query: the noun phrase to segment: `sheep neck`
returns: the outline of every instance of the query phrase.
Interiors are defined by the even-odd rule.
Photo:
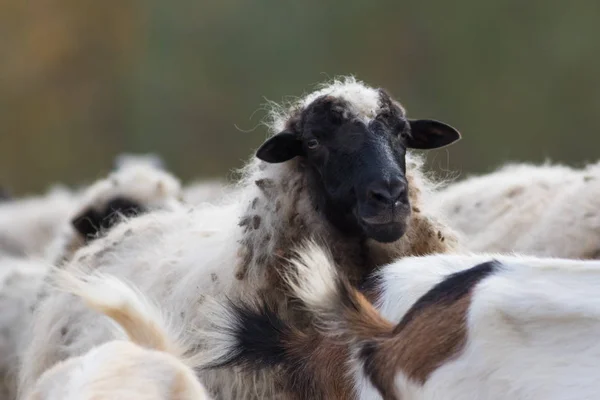
[[[286,260],[293,255],[292,251],[305,240],[311,238],[326,244],[330,250],[336,263],[353,284],[357,284],[376,268],[404,256],[429,254],[449,251],[446,228],[419,210],[422,180],[418,169],[408,170],[409,196],[413,208],[407,231],[398,241],[391,243],[379,243],[361,236],[346,236],[328,222],[311,195],[311,188],[308,170],[301,159],[296,159],[280,164],[268,164],[256,160],[246,172],[246,186],[249,190],[248,205],[240,220],[241,235],[238,267],[235,276],[240,280],[251,279],[266,291],[267,297],[273,297],[278,301],[286,297],[279,274],[289,266]]]

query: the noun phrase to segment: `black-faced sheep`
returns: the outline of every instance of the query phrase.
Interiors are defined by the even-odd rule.
[[[84,190],[77,200],[69,218],[65,218],[62,231],[57,237],[47,251],[46,256],[50,262],[58,265],[68,261],[77,250],[102,234],[106,233],[112,226],[125,218],[134,216],[157,209],[170,209],[180,206],[180,199],[182,194],[180,181],[167,172],[135,159],[121,164],[120,168],[113,172],[107,177],[96,182]]]
[[[488,399],[595,399],[600,388],[595,374],[600,358],[600,345],[597,340],[600,329],[600,262],[561,259],[487,255],[436,255],[418,258],[408,257],[384,267],[376,273],[371,287],[378,299],[375,307],[342,276],[327,253],[313,244],[303,251],[294,263],[297,272],[288,276],[293,291],[304,307],[314,315],[319,332],[306,332],[281,319],[267,303],[233,303],[221,310],[222,321],[213,327],[218,334],[221,357],[211,366],[240,365],[252,369],[283,368],[283,386],[298,398],[327,399],[331,398],[443,400]]]
[[[58,364],[43,374],[33,387],[27,388],[21,397],[26,400],[113,400],[117,399],[156,400],[209,400],[209,396],[193,372],[194,360],[185,358],[185,345],[179,341],[179,333],[171,331],[167,320],[155,306],[131,287],[113,277],[98,275],[81,277],[68,273],[60,273],[61,289],[80,297],[88,306],[113,320],[120,331],[115,334],[122,337],[122,330],[127,337],[105,343],[90,350],[81,356],[71,358]]]
[[[226,204],[165,212],[158,211],[115,226],[108,235],[93,242],[76,253],[68,268],[99,270],[129,280],[158,302],[184,326],[207,326],[213,317],[205,303],[206,296],[254,297],[261,292],[283,317],[302,324],[310,322],[306,314],[292,306],[280,276],[289,266],[286,260],[295,244],[311,236],[329,245],[345,276],[355,285],[376,268],[399,257],[453,251],[457,245],[452,231],[439,222],[427,207],[434,186],[422,175],[420,159],[407,150],[442,147],[458,140],[459,133],[447,125],[432,120],[408,120],[401,106],[384,91],[371,88],[351,78],[331,83],[300,99],[287,109],[275,113],[271,128],[274,134],[257,150],[257,158],[249,163],[233,196]],[[21,388],[33,384],[44,371],[63,359],[81,354],[94,346],[111,339],[111,334],[104,321],[67,295],[56,293],[44,302],[37,313],[30,346],[24,355],[20,378]],[[245,376],[229,370],[202,373],[202,381],[220,398],[261,398],[273,396],[277,390],[270,375]],[[205,337],[188,334],[197,344],[196,351],[208,360],[213,349],[205,347]]]
[[[600,164],[593,164],[581,169],[575,169],[560,165],[544,165],[516,164],[506,166],[491,174],[473,177],[451,185],[439,192],[440,212],[446,215],[449,224],[464,234],[464,243],[470,250],[490,252],[514,252],[539,256],[590,259],[600,258],[600,180]]]

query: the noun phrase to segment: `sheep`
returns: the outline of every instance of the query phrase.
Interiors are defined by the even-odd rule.
[[[103,234],[115,224],[125,217],[130,217],[161,208],[170,209],[181,205],[182,188],[179,180],[167,172],[147,163],[134,159],[126,162],[122,161],[118,169],[85,189],[80,197],[69,218],[65,218],[62,230],[46,252],[46,256],[51,263],[58,265],[62,265],[72,257],[76,250]]]
[[[300,252],[294,263],[297,272],[287,276],[288,283],[303,306],[314,315],[319,332],[307,333],[280,318],[266,302],[231,303],[222,307],[220,314],[224,316],[213,328],[220,334],[220,358],[212,363],[212,368],[235,365],[263,369],[284,366],[287,388],[301,398],[332,398],[332,387],[345,394],[344,398],[449,400],[480,399],[595,399],[600,388],[596,376],[600,353],[597,337],[600,332],[600,262],[490,254],[438,255],[405,258],[382,268],[372,276],[371,288],[376,294],[375,307],[339,273],[327,251],[312,244]],[[336,368],[326,364],[325,355],[336,355]]]
[[[190,204],[199,205],[206,203],[213,203],[217,204],[226,201],[226,196],[231,196],[234,189],[232,186],[218,179],[214,179],[210,180],[200,180],[191,183],[183,187],[183,200]]]
[[[130,286],[115,278],[98,274],[82,277],[72,274],[58,274],[58,280],[62,290],[79,297],[91,308],[112,319],[128,335],[128,340],[114,340],[93,348],[82,356],[71,358],[54,366],[43,374],[33,387],[20,397],[26,400],[138,399],[143,400],[209,400],[208,394],[193,372],[195,361],[183,357],[187,347],[179,340],[179,334],[172,332],[166,320],[157,307]]]
[[[598,201],[600,197],[600,162],[581,169],[549,164],[543,165],[519,164],[508,165],[488,175],[472,177],[450,186],[439,192],[440,213],[446,215],[449,224],[464,234],[464,242],[469,244],[469,249],[476,252],[514,252],[545,257],[600,259],[600,214],[596,211],[600,205]]]
[[[44,255],[47,247],[59,232],[62,224],[74,206],[76,195],[68,189],[61,186],[53,186],[45,195],[20,198],[5,202],[0,202],[0,256],[40,257]]]
[[[175,207],[179,205],[177,198],[182,193],[179,181],[167,173],[149,165],[137,163],[129,163],[84,190],[77,198],[77,206],[71,218],[65,218],[63,231],[48,248],[45,262],[35,257],[25,257],[25,254],[17,254],[21,259],[9,257],[0,260],[0,268],[10,275],[0,292],[3,296],[0,303],[7,311],[0,320],[5,346],[0,347],[0,377],[9,382],[12,375],[11,366],[15,364],[18,353],[22,346],[16,346],[31,320],[34,305],[48,294],[47,288],[42,285],[49,264],[62,265],[63,261],[69,259],[76,250],[95,238],[98,234],[106,232],[122,215],[130,217],[140,212],[161,208]],[[24,267],[23,273],[14,269]],[[5,391],[9,393],[14,392],[12,388]]]
[[[371,88],[351,77],[330,83],[298,100],[287,109],[276,112],[270,126],[274,134],[257,150],[256,157],[245,168],[232,198],[221,204],[169,211],[158,211],[115,226],[108,234],[78,251],[66,268],[97,270],[135,283],[142,291],[155,299],[184,326],[206,327],[214,317],[205,303],[208,297],[254,297],[262,293],[276,306],[282,318],[296,320],[302,324],[310,323],[305,313],[293,307],[278,273],[289,267],[286,258],[295,244],[307,237],[314,237],[330,245],[336,260],[346,267],[342,273],[356,285],[374,269],[401,256],[455,251],[459,246],[452,230],[444,226],[426,207],[435,187],[422,174],[420,158],[409,152],[407,148],[427,149],[445,146],[459,139],[460,134],[450,126],[432,120],[407,120],[403,109],[385,91]],[[71,298],[56,292],[42,302],[34,320],[33,336],[23,356],[19,377],[20,387],[28,387],[46,370],[62,359],[78,355],[112,337],[104,323]],[[247,376],[226,369],[201,373],[202,382],[220,398],[261,398],[274,396],[277,390],[269,373]],[[197,341],[196,351],[207,360],[211,359],[211,349],[205,346],[206,338],[189,334],[190,341]]]
[[[7,256],[0,259],[0,384],[0,399],[15,399],[16,385],[15,379],[17,371],[15,367],[18,361],[18,356],[25,344],[23,340],[24,334],[28,331],[36,301],[36,295],[42,287],[49,267],[42,259],[31,259],[20,257]]]

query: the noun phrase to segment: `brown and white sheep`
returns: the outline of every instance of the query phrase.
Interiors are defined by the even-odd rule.
[[[183,326],[206,327],[214,317],[205,303],[207,296],[239,298],[266,295],[281,317],[305,324],[310,322],[305,313],[293,307],[279,274],[290,266],[286,260],[295,244],[311,236],[330,245],[335,258],[345,269],[341,272],[355,285],[376,268],[399,257],[453,251],[457,246],[453,231],[438,221],[428,206],[434,187],[423,175],[420,159],[408,150],[434,148],[449,144],[461,137],[455,129],[434,120],[407,120],[403,108],[385,92],[349,78],[330,83],[275,113],[270,127],[273,134],[257,151],[257,157],[247,165],[232,197],[218,207],[210,204],[186,210],[158,211],[115,226],[106,237],[100,238],[77,252],[67,268],[96,270],[126,279],[157,300]],[[105,323],[80,303],[61,293],[53,293],[37,311],[30,345],[24,355],[20,376],[20,387],[28,387],[46,370],[61,360],[82,354],[92,347],[111,339],[111,333]],[[269,373],[247,377],[232,370],[202,372],[202,381],[219,398],[265,398],[278,392]],[[197,342],[196,352],[208,361],[214,349],[205,347],[206,338],[188,332],[188,340]]]
[[[265,302],[230,303],[218,313],[224,317],[212,328],[218,333],[220,357],[213,362],[212,367],[240,365],[253,370],[283,368],[282,385],[297,398],[333,398],[443,400],[488,399],[595,399],[600,388],[595,372],[600,361],[600,345],[597,340],[600,329],[600,262],[485,254],[471,255],[435,255],[423,257],[408,257],[384,267],[375,274],[370,289],[377,299],[375,307],[340,274],[330,255],[318,246],[311,245],[300,252],[294,263],[297,272],[288,275],[288,282],[303,306],[312,313],[320,332],[306,331],[285,321]]]

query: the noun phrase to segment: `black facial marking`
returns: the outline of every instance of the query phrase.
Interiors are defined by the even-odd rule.
[[[113,199],[100,210],[89,208],[74,218],[71,222],[74,228],[87,240],[91,240],[96,237],[99,232],[108,230],[117,222],[120,216],[131,217],[138,215],[146,211],[145,207],[136,202],[126,198],[118,197]]]
[[[449,144],[461,137],[456,130],[440,122],[427,120],[409,121],[400,105],[383,89],[379,89],[376,116],[355,115],[354,106],[347,100],[330,95],[323,95],[302,109],[297,109],[287,122],[284,130],[266,141],[257,152],[257,158],[270,163],[281,163],[299,156],[303,158],[314,208],[323,214],[326,219],[344,235],[361,239],[367,238],[386,243],[396,241],[405,233],[411,211],[408,194],[409,189],[406,174],[406,148],[434,148]],[[263,193],[268,191],[259,185]]]

